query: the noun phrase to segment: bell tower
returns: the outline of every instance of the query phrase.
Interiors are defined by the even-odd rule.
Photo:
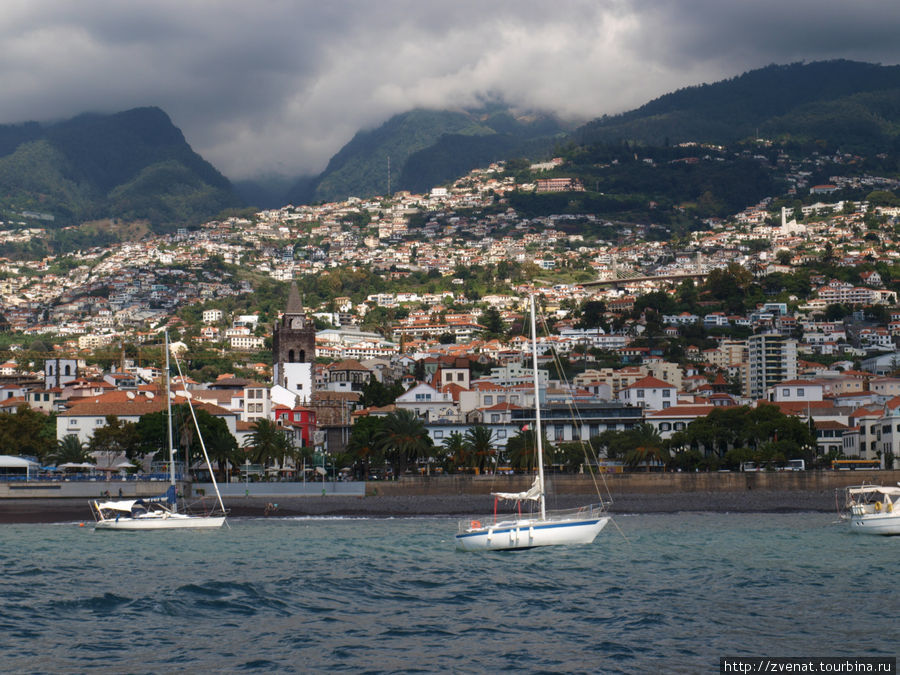
[[[279,385],[292,392],[303,402],[307,402],[311,399],[315,380],[313,376],[315,357],[315,327],[305,314],[296,281],[291,283],[287,306],[280,319],[275,322],[273,329],[273,377],[275,385]]]

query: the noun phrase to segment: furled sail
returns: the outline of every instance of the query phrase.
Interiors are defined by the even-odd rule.
[[[490,493],[494,496],[501,499],[517,501],[526,500],[540,500],[541,492],[540,476],[536,476],[532,485],[527,491],[515,493],[496,492]]]

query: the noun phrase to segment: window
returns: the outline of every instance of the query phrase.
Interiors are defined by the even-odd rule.
[[[442,439],[443,437],[443,431],[441,430],[436,430],[435,429],[434,434],[435,439]]]
[[[637,389],[636,392],[637,398],[644,398],[644,390],[642,389]]]
[[[498,414],[491,414],[490,418],[490,422],[493,423],[499,423],[500,421],[500,415]]]
[[[782,394],[784,396],[789,396],[790,394],[790,390],[786,388],[784,388]]]
[[[668,401],[664,401],[662,405],[663,409],[669,408],[671,405],[672,404]]]
[[[70,418],[69,421],[69,426],[72,427],[77,427],[78,425],[78,420],[75,418]]]
[[[797,395],[800,396],[804,396],[805,393],[804,388],[798,388],[797,391]]]
[[[493,404],[493,396],[491,395],[485,395],[484,398],[484,404],[488,406]]]
[[[659,430],[662,431],[667,431],[671,430],[671,424],[667,422],[661,422],[659,426]]]
[[[667,389],[663,389],[662,394],[662,396],[665,398],[669,398],[671,395],[671,391],[673,390]]]
[[[497,438],[506,438],[507,436],[507,431],[504,429],[500,429],[495,432]]]
[[[464,381],[464,373],[460,372],[458,373],[457,374],[457,381],[461,382]]]

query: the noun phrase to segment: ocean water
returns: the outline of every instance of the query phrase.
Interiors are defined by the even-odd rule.
[[[0,525],[0,649],[3,672],[65,673],[276,672],[535,672],[596,673],[717,672],[720,656],[896,656],[897,579],[900,539],[850,535],[827,514],[676,514],[618,516],[590,546],[497,553],[461,553],[454,550],[455,521],[447,518],[379,519],[233,519],[230,528],[209,532],[100,532],[76,524]]]

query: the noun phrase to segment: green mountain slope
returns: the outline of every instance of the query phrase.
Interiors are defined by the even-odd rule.
[[[53,216],[53,220],[44,220],[44,225],[64,226],[97,218],[114,217],[128,220],[147,219],[157,230],[196,223],[213,217],[223,209],[240,203],[228,180],[189,147],[182,134],[163,111],[157,108],[141,108],[110,115],[88,114],[47,126],[33,124],[0,126],[0,183],[0,212],[5,220],[20,220],[22,212],[36,212]]]
[[[872,146],[883,140],[885,133],[894,134],[893,128],[900,119],[897,92],[900,88],[900,67],[839,60],[805,64],[773,65],[715,83],[686,88],[663,96],[627,113],[596,119],[577,130],[572,138],[579,144],[630,142],[653,145],[692,141],[728,144],[760,134],[772,137],[791,135],[837,144],[850,143]]]
[[[501,106],[473,112],[460,112],[441,110],[415,110],[395,116],[376,129],[360,132],[332,158],[324,172],[316,180],[298,183],[290,192],[287,200],[295,203],[340,200],[349,196],[368,197],[398,190],[425,191],[436,185],[453,180],[475,167],[521,153],[522,149],[540,139],[558,138],[561,134],[560,124],[547,116],[519,119]]]

